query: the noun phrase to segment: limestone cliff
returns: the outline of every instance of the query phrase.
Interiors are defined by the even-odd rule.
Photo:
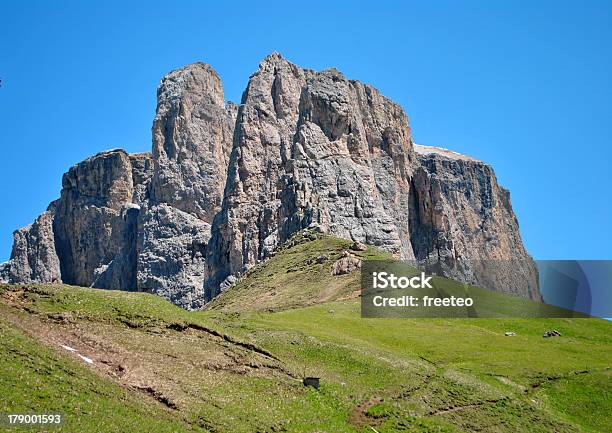
[[[60,262],[56,252],[53,230],[53,212],[46,211],[42,214],[30,225],[15,231],[11,259],[3,268],[4,279],[10,281],[28,283],[41,281],[48,282],[61,282]]]
[[[263,60],[259,69],[250,79],[239,110],[233,150],[230,160],[223,206],[213,225],[213,236],[208,253],[213,286],[228,275],[238,274],[270,254],[295,231],[314,223],[332,234],[372,244],[392,252],[403,258],[413,258],[408,222],[408,189],[411,174],[412,142],[407,118],[402,109],[370,86],[348,80],[336,70],[327,70],[319,73],[299,68],[275,53]]]
[[[318,72],[298,67],[275,52],[261,62],[257,71],[251,76],[240,105],[225,102],[221,80],[211,66],[198,62],[165,75],[157,91],[158,105],[153,127],[152,154],[130,155],[120,150],[106,151],[72,167],[64,177],[61,195],[33,225],[16,231],[11,260],[0,268],[0,278],[13,282],[56,281],[88,286],[147,291],[161,295],[184,308],[199,308],[251,266],[267,258],[296,231],[311,225],[340,237],[371,244],[444,275],[533,298],[539,298],[536,267],[523,246],[507,190],[499,186],[490,165],[450,151],[414,145],[405,111],[371,86],[347,79],[334,68]]]
[[[226,104],[220,78],[210,66],[203,63],[196,63],[172,72],[163,78],[157,92],[157,110],[153,125],[153,170],[147,199],[142,205],[138,220],[138,260],[136,272],[138,289],[154,292],[184,307],[196,308],[204,304],[203,287],[207,277],[206,250],[211,234],[211,223],[221,206],[228,162],[231,150],[237,107],[231,103]]]
[[[431,271],[466,282],[490,288],[495,288],[533,299],[540,299],[537,270],[535,264],[524,248],[520,235],[518,223],[511,206],[509,191],[498,185],[496,177],[491,166],[475,159],[444,149],[416,145],[415,149],[418,162],[412,180],[410,191],[411,210],[410,215],[411,236],[417,264]]]

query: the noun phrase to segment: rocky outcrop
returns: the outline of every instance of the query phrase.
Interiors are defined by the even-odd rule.
[[[56,249],[60,262],[62,280],[67,283],[83,286],[123,288],[130,291],[136,288],[133,264],[135,260],[135,243],[137,208],[132,201],[135,191],[130,156],[124,150],[111,150],[92,157],[72,167],[63,177],[61,196],[55,205],[53,230],[55,237]]]
[[[56,253],[53,229],[53,212],[47,211],[42,214],[29,226],[16,230],[13,235],[14,239],[10,262],[4,265],[3,278],[8,281],[27,283],[42,281],[49,282],[61,282],[60,262]]]
[[[158,104],[153,127],[153,154],[154,170],[151,185],[152,197],[156,202],[165,203],[175,208],[191,214],[204,221],[211,222],[221,205],[228,161],[231,150],[233,133],[237,107],[231,103],[226,110],[223,89],[220,78],[210,66],[203,63],[196,63],[172,72],[163,78],[157,93]]]
[[[535,264],[524,248],[519,232],[518,222],[511,207],[509,191],[498,185],[496,177],[491,166],[475,159],[443,149],[433,147],[415,146],[419,164],[415,170],[410,191],[411,201],[410,223],[412,240],[417,264],[433,272],[484,287],[495,288],[534,299],[539,299],[537,270]]]
[[[34,224],[16,232],[11,260],[0,267],[0,278],[13,282],[58,281],[80,285],[154,292],[185,308],[197,308],[232,284],[250,267],[274,254],[277,248],[299,230],[309,227],[351,240],[362,249],[368,243],[428,269],[461,280],[538,299],[536,268],[523,246],[507,191],[500,187],[490,166],[474,159],[442,149],[414,145],[407,117],[401,108],[369,85],[347,79],[335,69],[318,72],[298,67],[275,53],[262,60],[257,71],[251,76],[240,105],[225,102],[221,80],[211,66],[198,62],[165,75],[157,91],[158,104],[153,127],[152,153],[130,155],[121,150],[106,151],[72,167],[64,177],[61,195]],[[346,259],[338,271],[356,267]]]
[[[166,204],[160,204],[150,207],[146,203],[141,212],[138,224],[138,243],[137,286],[139,290],[155,293],[185,308],[197,308],[202,306],[204,300],[203,293],[204,283],[207,276],[206,249],[210,236],[210,225],[194,216]]]
[[[229,157],[231,152],[234,126],[238,108],[235,104],[225,103],[223,89],[220,78],[210,66],[203,63],[195,63],[172,72],[163,78],[157,92],[158,101],[156,115],[153,126],[153,171],[150,184],[150,193],[140,212],[138,224],[138,245],[137,286],[139,290],[153,292],[185,308],[198,308],[204,304],[203,287],[208,275],[206,249],[211,236],[211,223],[221,207]]]
[[[347,252],[345,252],[342,257],[333,263],[331,270],[331,274],[335,276],[348,274],[360,268],[362,263],[360,259],[353,255]]]
[[[240,274],[254,264],[266,258],[295,231],[313,224],[321,225],[324,231],[343,237],[371,244],[390,251],[403,258],[413,258],[408,222],[408,190],[411,172],[412,142],[407,118],[401,108],[370,86],[346,79],[341,73],[332,69],[318,73],[297,67],[275,53],[263,60],[257,72],[251,77],[239,110],[233,150],[230,160],[224,202],[220,213],[214,221],[209,260],[211,268],[208,297],[216,296],[215,285],[229,275]]]
[[[64,282],[77,285],[132,290],[136,288],[135,272],[136,256],[136,224],[138,212],[137,202],[143,193],[150,168],[150,154],[128,155],[124,150],[111,150],[96,155],[72,167],[63,177],[61,195],[33,224],[14,233],[14,243],[11,259],[6,266],[5,280],[12,282]]]

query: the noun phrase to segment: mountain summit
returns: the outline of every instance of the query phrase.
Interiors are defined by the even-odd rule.
[[[405,111],[370,85],[347,79],[335,68],[317,72],[294,65],[275,52],[260,62],[259,69],[251,76],[240,105],[225,103],[222,82],[212,67],[200,62],[175,70],[163,78],[158,89],[151,153],[129,154],[120,149],[102,152],[72,167],[63,177],[61,196],[31,225],[15,231],[11,260],[0,267],[0,280],[16,283],[48,282],[156,293],[187,309],[200,308],[250,267],[271,256],[296,231],[309,227],[344,238],[376,246],[404,260],[413,260],[431,271],[475,284],[539,300],[537,269],[523,246],[508,191],[500,186],[490,165],[446,149],[415,145]]]

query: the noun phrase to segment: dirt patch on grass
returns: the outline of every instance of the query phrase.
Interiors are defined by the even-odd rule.
[[[94,368],[112,377],[120,377],[124,375],[127,369],[126,365],[129,355],[125,350],[109,341],[87,332],[74,322],[71,315],[67,313],[50,313],[46,315],[34,315],[12,311],[8,307],[0,305],[0,310],[3,314],[3,318],[19,329],[36,338],[47,346],[51,347],[77,359],[84,360],[79,355],[93,361]]]
[[[368,415],[368,412],[374,405],[382,403],[384,399],[377,397],[372,397],[366,401],[354,407],[350,412],[348,421],[352,425],[359,427],[368,427],[377,426],[381,424],[383,420],[382,418],[376,418]]]
[[[530,385],[530,389],[525,389],[525,393],[536,390],[545,384],[563,379],[566,379],[575,376],[589,374],[596,372],[605,371],[609,370],[609,368],[603,368],[605,369],[587,370],[578,370],[569,372],[565,374],[559,374],[554,376],[550,375],[538,380]]]
[[[10,304],[23,303],[25,300],[25,289],[22,287],[10,287],[3,291],[1,297],[5,302]]]
[[[489,404],[493,405],[497,403],[502,401],[509,400],[509,397],[502,397],[495,399],[489,399],[473,403],[458,405],[448,406],[448,407],[430,411],[428,415],[434,416],[441,415],[452,412],[474,408],[477,408]]]

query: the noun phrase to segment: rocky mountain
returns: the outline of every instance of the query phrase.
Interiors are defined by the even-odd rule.
[[[199,62],[179,69],[163,77],[157,93],[158,104],[153,127],[152,153],[131,155],[121,150],[106,151],[77,164],[64,175],[61,195],[33,224],[15,232],[11,259],[0,268],[1,279],[11,282],[63,282],[77,285],[153,292],[185,308],[199,308],[255,264],[271,256],[295,232],[307,227],[378,247],[404,260],[413,260],[429,270],[468,282],[539,299],[536,265],[524,249],[508,191],[499,186],[492,168],[483,162],[443,149],[415,145],[405,111],[370,85],[347,79],[335,68],[318,72],[296,66],[275,52],[264,59],[250,79],[239,106],[225,101],[221,81],[211,66]]]

